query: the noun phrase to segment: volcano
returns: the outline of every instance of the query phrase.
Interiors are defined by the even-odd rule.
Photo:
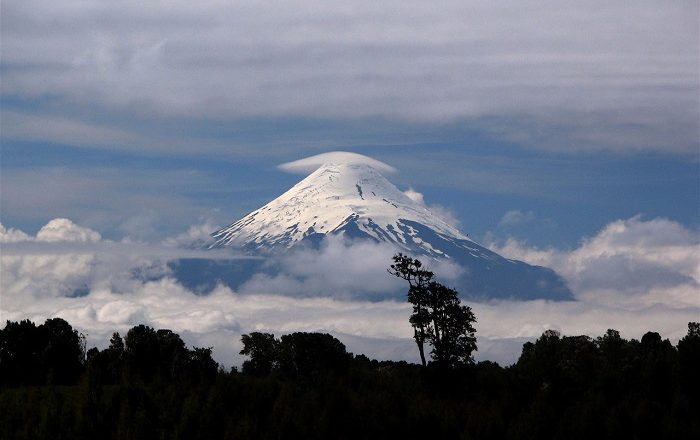
[[[571,299],[571,293],[560,276],[550,269],[503,257],[472,240],[458,229],[430,211],[426,205],[411,198],[386,179],[379,169],[371,163],[351,162],[325,163],[279,197],[226,227],[213,233],[210,248],[229,247],[242,250],[249,254],[267,256],[283,253],[298,246],[319,247],[329,235],[341,235],[348,240],[368,240],[393,246],[397,250],[422,259],[429,266],[431,260],[448,260],[463,268],[462,274],[455,284],[464,296],[483,299],[501,298],[526,299],[544,298],[556,300]]]

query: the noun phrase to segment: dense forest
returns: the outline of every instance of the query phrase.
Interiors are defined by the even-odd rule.
[[[63,319],[55,318],[38,325],[30,321],[8,322],[0,332],[0,437],[4,439],[228,439],[459,438],[467,439],[628,438],[700,438],[700,324],[689,323],[688,334],[675,345],[651,331],[639,339],[625,340],[614,329],[595,339],[587,336],[564,336],[548,330],[534,342],[526,343],[516,364],[506,367],[490,362],[456,364],[430,362],[425,366],[403,362],[379,361],[348,353],[344,345],[330,334],[296,333],[280,336],[256,332],[243,336],[243,354],[248,357],[240,370],[225,371],[213,360],[210,348],[188,348],[176,333],[140,325],[130,329],[124,337],[115,332],[107,349],[85,348],[84,338]]]

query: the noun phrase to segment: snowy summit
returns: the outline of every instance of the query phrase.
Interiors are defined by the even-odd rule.
[[[307,177],[276,199],[227,227],[213,234],[217,241],[213,246],[236,244],[250,250],[281,245],[287,247],[304,240],[320,238],[319,234],[343,234],[352,238],[364,237],[383,242],[388,242],[413,249],[417,244],[425,253],[443,255],[442,251],[435,249],[420,237],[417,229],[410,225],[417,223],[429,228],[442,236],[460,240],[468,240],[461,232],[434,215],[423,205],[411,199],[392,184],[370,164],[352,163],[325,163]]]
[[[393,168],[376,160],[352,153],[327,153],[287,164],[280,167],[295,172],[310,166],[318,166],[313,172],[279,197],[228,226],[212,234],[215,241],[210,248],[231,246],[255,253],[268,253],[290,248],[300,243],[318,245],[328,235],[341,235],[351,240],[362,239],[391,244],[400,251],[433,259],[449,259],[465,269],[461,285],[477,296],[564,299],[571,295],[559,276],[549,269],[505,258],[471,240],[456,228],[435,215],[422,203],[411,198],[386,179],[380,171],[391,172]],[[322,160],[333,160],[325,163],[318,163]]]

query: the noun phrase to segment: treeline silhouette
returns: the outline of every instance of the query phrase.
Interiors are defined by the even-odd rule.
[[[690,322],[687,335],[675,346],[652,331],[638,339],[626,340],[614,329],[599,337],[563,336],[550,329],[534,342],[526,343],[516,364],[504,368],[491,361],[446,368],[445,363],[419,364],[373,360],[346,352],[345,346],[331,335],[318,333],[295,333],[279,337],[259,332],[242,336],[243,352],[248,358],[240,370],[225,371],[213,360],[210,348],[188,348],[177,333],[138,325],[123,337],[115,332],[107,349],[85,348],[84,338],[65,321],[55,317],[38,326],[31,321],[9,322],[0,332],[0,439],[268,439],[445,438],[482,439],[700,438],[700,380],[700,324]]]

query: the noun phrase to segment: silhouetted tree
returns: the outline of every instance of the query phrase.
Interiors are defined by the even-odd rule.
[[[91,381],[103,384],[115,384],[120,381],[124,366],[125,352],[124,342],[119,333],[115,332],[111,337],[109,347],[101,351],[94,348],[90,349],[87,354],[87,366]]]
[[[628,342],[625,339],[621,338],[619,331],[612,329],[608,329],[604,335],[596,339],[596,344],[601,353],[612,368],[617,368],[622,363],[625,356],[625,348]]]
[[[474,323],[476,319],[470,307],[461,304],[457,291],[436,282],[430,282],[426,290],[426,313],[432,324],[428,329],[428,339],[433,348],[431,352],[433,360],[439,364],[452,367],[473,362],[472,352],[477,350]]]
[[[110,340],[109,350],[113,351],[116,355],[121,356],[124,351],[124,344],[123,340],[118,332],[114,332]]]
[[[190,357],[190,353],[181,337],[177,334],[168,329],[160,329],[156,331],[158,355],[158,366],[160,370],[160,374],[167,379],[172,379],[181,376],[186,371]]]
[[[564,438],[571,439],[608,438],[700,438],[700,406],[691,381],[697,380],[700,358],[700,325],[692,322],[676,347],[656,333],[648,332],[639,340],[624,340],[615,329],[594,340],[587,336],[564,336],[551,329],[534,342],[525,344],[517,365],[505,368],[489,361],[450,371],[401,362],[372,360],[362,355],[353,357],[337,339],[321,333],[295,333],[276,339],[272,334],[259,338],[250,333],[244,344],[256,360],[265,357],[272,374],[256,376],[218,370],[209,348],[180,349],[181,340],[176,333],[137,326],[130,330],[125,341],[115,333],[108,349],[89,349],[88,364],[77,381],[59,386],[46,379],[63,375],[48,365],[68,365],[53,351],[63,344],[74,348],[74,332],[60,321],[38,326],[28,321],[9,323],[0,333],[0,438],[32,439],[217,438],[443,438],[500,439]],[[155,366],[151,376],[139,376],[146,362]],[[104,371],[115,368],[117,373],[113,382],[96,380],[111,376]],[[154,356],[148,356],[142,351],[150,347]],[[441,327],[431,320],[429,329]],[[432,310],[428,296],[425,310]],[[450,337],[440,333],[441,343]],[[127,374],[127,361],[134,374]]]
[[[696,322],[688,322],[688,334],[680,339],[677,345],[679,360],[681,377],[684,382],[688,384],[691,395],[700,392],[700,323]]]
[[[68,384],[76,382],[81,372],[85,356],[85,337],[74,330],[68,322],[60,318],[47,319],[41,327],[46,335],[46,345],[43,352],[43,363],[46,368],[48,377],[57,384]]]
[[[47,319],[44,324],[37,326],[29,320],[18,322],[7,321],[6,327],[0,331],[0,381],[12,385],[29,384],[40,385],[48,381],[57,384],[70,384],[76,381],[81,373],[85,356],[85,348],[84,337],[75,330],[64,320],[60,318]]]
[[[603,389],[609,394],[613,394],[624,388],[631,379],[629,372],[633,368],[632,363],[633,353],[629,341],[621,337],[619,331],[609,328],[603,336],[596,338],[595,342],[601,357],[601,367],[600,378]]]
[[[43,381],[41,374],[42,369],[41,356],[45,345],[45,341],[41,330],[32,322],[28,320],[24,320],[17,322],[7,321],[5,328],[0,331],[0,383],[8,385],[37,384]]]
[[[428,284],[434,279],[434,273],[423,268],[422,262],[417,259],[413,259],[401,253],[397,253],[393,258],[394,263],[389,266],[388,273],[405,280],[409,283],[409,289],[407,297],[408,301],[413,305],[413,313],[409,319],[409,321],[414,329],[414,339],[417,345],[422,365],[426,366],[426,359],[424,350],[424,346],[427,336],[427,328],[430,324],[430,318],[428,315],[425,304]]]
[[[147,381],[153,378],[156,374],[158,363],[158,346],[154,328],[143,325],[138,325],[129,330],[125,338],[125,351],[124,351],[126,366],[128,375],[133,378],[140,378]]]
[[[648,332],[643,335],[639,345],[640,354],[642,362],[641,375],[641,381],[647,385],[650,396],[660,400],[668,399],[672,390],[674,378],[672,373],[677,360],[678,353],[668,339],[662,339],[659,333],[655,332]]]
[[[242,335],[241,340],[243,344],[243,348],[239,353],[247,356],[251,358],[243,362],[242,367],[243,373],[254,375],[266,375],[270,373],[277,362],[278,354],[277,348],[279,343],[275,338],[273,334],[257,332]]]
[[[254,332],[250,334],[242,335],[243,349],[240,353],[251,357],[243,363],[243,372],[247,374],[262,376],[274,371],[286,376],[295,377],[312,377],[332,371],[340,371],[347,367],[348,363],[352,357],[341,342],[329,334],[321,333],[298,332],[282,336],[279,341],[273,334]]]
[[[525,387],[530,391],[538,389],[548,388],[557,378],[557,365],[559,364],[561,337],[560,331],[549,329],[544,332],[534,343],[530,342],[526,342],[523,346],[522,352],[515,366],[517,372]]]
[[[188,364],[189,352],[180,336],[167,329],[161,329],[156,331],[152,328],[144,325],[140,325],[130,329],[126,336],[124,354],[128,372],[130,376],[146,381],[156,378],[171,380],[184,372]],[[118,349],[118,339],[115,343],[115,349]]]
[[[426,365],[423,345],[426,341],[432,346],[431,353],[433,361],[440,365],[453,367],[457,365],[473,362],[472,353],[477,349],[474,324],[476,319],[470,307],[462,305],[456,290],[447,287],[433,280],[434,276],[433,272],[423,269],[422,262],[399,253],[393,257],[394,264],[390,265],[388,272],[409,282],[409,291],[406,299],[413,305],[413,313],[409,320],[414,329],[414,338],[418,346],[422,364]]]
[[[322,333],[298,332],[281,336],[278,348],[278,368],[284,375],[312,377],[326,372],[343,370],[347,365],[350,359],[345,346],[337,339],[330,334]]]
[[[215,377],[219,368],[218,364],[212,357],[212,347],[201,348],[199,347],[193,347],[193,349],[189,351],[189,375],[201,381],[212,381]]]

